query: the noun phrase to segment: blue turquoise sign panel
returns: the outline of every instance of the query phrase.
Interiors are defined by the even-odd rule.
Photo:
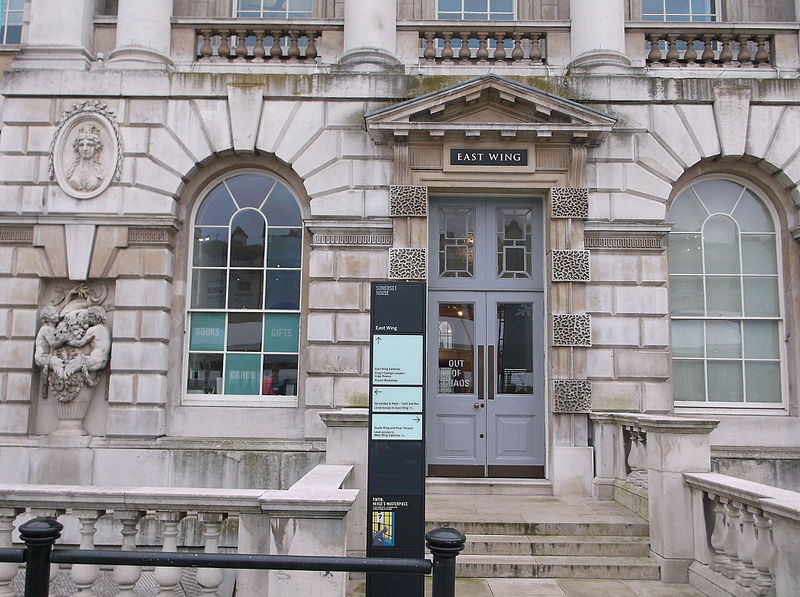
[[[372,412],[404,412],[421,413],[423,400],[422,387],[379,387],[375,386],[372,391]]]
[[[261,392],[261,375],[260,371],[261,359],[260,355],[254,354],[226,354],[225,373],[225,394],[242,395],[259,395]]]
[[[372,345],[372,383],[378,385],[423,385],[423,373],[424,351],[422,335],[374,335]]]
[[[372,418],[371,439],[376,440],[416,440],[418,441],[422,439],[422,414],[373,414]]]
[[[192,313],[191,317],[190,336],[190,350],[195,351],[222,351],[224,348],[224,336],[225,314],[221,313]]]

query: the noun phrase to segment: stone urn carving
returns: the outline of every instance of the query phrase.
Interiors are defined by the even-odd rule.
[[[105,297],[105,292],[97,293],[83,283],[68,291],[62,298],[60,311],[54,306],[46,306],[39,312],[43,323],[36,337],[34,360],[41,369],[43,398],[56,401],[58,424],[52,435],[87,435],[83,423],[103,371],[107,367],[111,346],[111,336],[107,326],[105,309],[99,304]]]

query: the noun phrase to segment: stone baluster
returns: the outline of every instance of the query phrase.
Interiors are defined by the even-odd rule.
[[[318,54],[316,43],[319,33],[314,30],[306,31],[305,34],[307,39],[307,43],[304,56],[306,61],[311,62],[315,62]]]
[[[431,63],[435,62],[436,55],[435,42],[436,37],[434,32],[424,32],[425,46],[423,52],[423,57],[427,62]]]
[[[266,51],[264,45],[264,39],[266,34],[266,30],[254,30],[255,40],[255,45],[253,51],[253,62],[258,63],[264,62],[264,56],[266,55]]]
[[[695,45],[696,36],[692,34],[688,35],[686,40],[687,48],[684,54],[684,61],[686,65],[691,67],[696,66],[697,54],[696,50]]]
[[[668,47],[666,57],[667,64],[671,67],[675,67],[679,66],[679,53],[677,47],[677,40],[679,36],[676,34],[668,34],[667,37]]]
[[[73,564],[70,575],[78,590],[74,594],[75,597],[96,597],[97,594],[91,589],[98,578],[100,573],[100,569],[98,565],[88,564]],[[79,520],[81,526],[80,531],[80,550],[94,550],[94,536],[96,532],[96,522],[104,513],[103,511],[93,510],[75,510],[71,513]]]
[[[158,518],[161,524],[161,532],[163,539],[163,552],[177,552],[178,523],[185,517],[185,513],[177,512],[158,512]],[[180,582],[182,574],[182,567],[156,567],[154,573],[154,577],[159,587],[159,591],[155,597],[178,597],[176,590]]]
[[[756,67],[769,66],[769,54],[766,49],[767,36],[760,35],[756,36],[757,48],[754,60]]]
[[[477,35],[479,42],[479,46],[476,52],[476,58],[479,63],[483,63],[487,62],[489,56],[488,47],[488,32],[479,32]]]
[[[9,508],[0,508],[0,548],[12,548],[12,535],[14,528],[14,522],[17,516],[21,513],[21,509]],[[16,594],[13,588],[13,583],[20,565],[16,563],[0,563],[0,597],[15,597]]]
[[[720,497],[712,494],[708,494],[708,498],[713,501],[714,507],[714,527],[710,539],[710,543],[714,553],[712,560],[709,565],[711,569],[717,572],[722,572],[729,561],[725,551],[725,540],[727,533],[727,528],[725,516],[725,506]]]
[[[270,50],[270,58],[274,60],[278,60],[282,58],[283,54],[283,50],[281,46],[281,42],[282,30],[271,30],[272,44]]]
[[[223,513],[209,513],[205,512],[198,515],[199,522],[203,523],[204,553],[218,553],[219,549],[219,539],[221,531],[221,524],[224,518]],[[220,568],[200,568],[197,572],[197,581],[201,588],[202,595],[207,595],[218,596],[217,590],[224,578],[224,571]]]
[[[722,570],[723,575],[729,578],[735,578],[742,567],[742,565],[738,555],[741,542],[740,515],[740,508],[739,504],[731,500],[727,500],[726,508],[727,528],[726,536],[724,542],[724,547],[725,553],[728,558],[728,562]]]
[[[531,34],[530,39],[531,41],[530,58],[531,63],[543,63],[542,56],[543,56],[541,48],[541,34]]]
[[[714,59],[714,54],[712,46],[714,39],[714,35],[707,34],[702,36],[703,41],[704,45],[704,49],[701,58],[704,67],[712,67],[716,66]]]
[[[499,32],[494,34],[496,44],[493,55],[493,61],[498,62],[505,61],[507,56],[506,51],[504,47],[504,41],[506,36],[505,32]]]
[[[137,532],[137,526],[140,519],[144,516],[144,512],[138,511],[114,510],[113,517],[121,522],[122,526],[121,535],[122,533],[121,551],[136,551],[135,537]],[[118,586],[118,591],[115,597],[136,597],[134,590],[135,585],[140,580],[142,570],[140,566],[119,565],[114,567],[113,573],[113,577]]]
[[[720,52],[719,59],[722,66],[730,66],[733,59],[733,54],[730,47],[730,41],[732,37],[731,35],[721,35],[721,42],[722,48]]]
[[[466,32],[461,32],[460,35],[461,40],[461,44],[458,55],[460,61],[466,61],[471,59],[471,50],[469,46],[470,33]]]
[[[202,39],[202,45],[199,52],[200,56],[200,61],[210,61],[213,54],[213,49],[211,43],[212,31],[209,29],[201,29],[200,32]]]
[[[235,50],[235,54],[236,58],[233,60],[236,62],[246,62],[247,56],[247,49],[246,45],[247,31],[242,29],[239,29],[235,31],[237,39]]]
[[[650,45],[651,47],[647,57],[647,61],[650,67],[657,67],[662,66],[661,61],[661,52],[659,44],[660,42],[660,38],[659,34],[650,34]]]
[[[753,554],[753,565],[759,573],[750,585],[751,595],[758,596],[764,596],[768,594],[774,583],[773,570],[776,555],[772,537],[772,521],[762,511],[758,510],[755,513],[755,524],[757,539],[755,550]]]
[[[524,59],[524,51],[521,43],[523,36],[521,33],[515,32],[512,35],[514,45],[511,54],[512,63],[517,63]]]
[[[288,50],[288,54],[289,62],[298,62],[300,55],[300,50],[298,41],[299,37],[299,33],[295,30],[291,30],[289,33],[290,39],[290,44]]]
[[[739,548],[738,557],[742,565],[736,578],[737,583],[748,588],[758,574],[753,565],[752,560],[756,545],[756,541],[754,508],[750,506],[744,505],[741,509],[741,519],[742,529]]]
[[[446,64],[452,64],[453,62],[454,51],[452,47],[452,42],[453,32],[443,32],[442,36],[444,40],[444,45],[441,54],[442,62]]]
[[[220,40],[220,44],[217,53],[220,59],[224,60],[228,60],[230,56],[230,30],[220,30],[219,32]]]
[[[739,49],[737,56],[737,60],[742,68],[752,66],[752,56],[749,45],[750,41],[749,36],[745,35],[740,35],[738,39]]]

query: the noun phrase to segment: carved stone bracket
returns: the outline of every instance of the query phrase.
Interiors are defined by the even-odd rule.
[[[400,185],[390,185],[390,216],[419,216],[423,217],[427,215],[428,193],[428,186]]]
[[[553,324],[552,328],[553,342],[553,346],[574,347],[589,347],[592,345],[591,338],[591,315],[585,314],[553,314]]]
[[[590,279],[590,271],[589,250],[576,250],[556,249],[552,251],[552,282],[588,282]]]
[[[592,390],[591,381],[587,380],[553,380],[553,413],[590,413],[592,409]]]
[[[588,219],[588,189],[580,187],[553,187],[551,190],[551,216],[554,218],[565,218]]]
[[[425,280],[427,275],[426,254],[426,249],[418,248],[391,248],[389,251],[389,279],[416,280]]]
[[[0,226],[0,243],[5,244],[17,244],[19,245],[32,244],[33,240],[33,226],[19,225],[17,226]]]

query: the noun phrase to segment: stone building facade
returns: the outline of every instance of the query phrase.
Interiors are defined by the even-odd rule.
[[[5,70],[0,85],[0,476],[7,483],[286,488],[324,456],[326,431],[319,412],[369,404],[369,283],[388,279],[428,281],[427,438],[430,475],[546,478],[557,493],[591,493],[595,473],[590,414],[602,411],[708,416],[721,420],[710,441],[760,480],[772,474],[756,461],[766,447],[790,454],[800,446],[797,396],[798,234],[800,101],[798,31],[793,2],[722,1],[693,3],[610,0],[526,0],[468,3],[426,0],[203,1],[167,0],[37,0],[3,5],[19,17],[18,37],[1,48]]]

